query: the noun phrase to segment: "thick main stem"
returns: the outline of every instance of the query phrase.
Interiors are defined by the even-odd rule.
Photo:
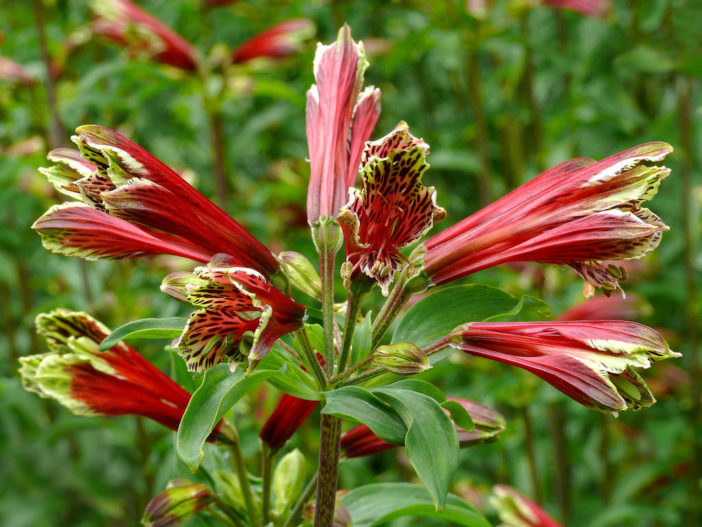
[[[317,485],[317,496],[315,508],[314,527],[331,527],[334,519],[340,449],[341,421],[338,417],[326,414],[321,414],[321,430],[319,460],[319,475]]]

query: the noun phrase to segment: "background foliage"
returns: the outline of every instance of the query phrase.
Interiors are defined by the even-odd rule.
[[[366,44],[371,63],[366,79],[382,89],[383,112],[373,137],[381,136],[403,119],[432,146],[427,184],[435,185],[450,224],[554,164],[577,155],[601,158],[647,140],[669,141],[677,150],[667,163],[674,171],[650,207],[672,227],[656,253],[631,266],[626,290],[641,297],[648,307],[642,321],[663,331],[684,359],[658,365],[648,376],[659,403],[647,410],[612,418],[581,407],[524,372],[488,362],[455,358],[424,374],[451,395],[472,398],[500,409],[509,425],[501,441],[462,452],[454,490],[479,507],[486,507],[485,494],[494,483],[507,483],[536,499],[565,525],[602,527],[609,525],[669,526],[700,523],[700,402],[698,382],[698,294],[702,140],[700,102],[702,4],[693,0],[616,1],[612,13],[602,20],[541,7],[518,12],[499,1],[484,22],[468,16],[461,1],[245,1],[208,11],[198,0],[144,0],[139,3],[207,54],[215,43],[231,47],[276,22],[295,17],[312,18],[318,31],[299,54],[274,63],[265,61],[240,66],[225,92],[223,108],[230,188],[226,209],[273,249],[293,248],[311,253],[304,211],[307,176],[304,110],[315,40],[330,41],[345,20]],[[28,226],[58,198],[37,172],[50,148],[67,141],[71,129],[88,122],[118,129],[194,181],[203,194],[214,196],[211,135],[200,79],[145,60],[131,59],[120,49],[90,40],[67,55],[66,46],[91,19],[85,2],[58,0],[43,2],[48,50],[56,69],[56,116],[47,101],[45,73],[32,1],[0,4],[1,55],[22,64],[38,80],[33,87],[0,79],[0,281],[2,331],[0,335],[0,452],[0,524],[14,527],[62,525],[135,525],[147,501],[171,478],[188,472],[174,455],[174,434],[138,418],[80,418],[23,390],[17,377],[17,357],[44,350],[31,329],[36,314],[61,306],[88,311],[114,327],[137,318],[184,315],[185,310],[157,290],[164,272],[187,265],[170,257],[140,262],[84,262],[47,253]],[[467,281],[499,285],[517,295],[532,294],[547,299],[555,315],[582,299],[581,284],[570,272],[535,266],[485,271]],[[341,488],[411,477],[412,472],[401,450],[347,462],[341,468]],[[245,450],[255,451],[259,424],[278,399],[262,389],[236,406],[235,413]],[[154,342],[137,347],[191,390],[194,384],[178,359]],[[291,443],[307,452],[316,452],[313,417]]]

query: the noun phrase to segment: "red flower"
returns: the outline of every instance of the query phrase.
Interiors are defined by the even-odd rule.
[[[33,86],[36,82],[35,77],[25,68],[19,64],[5,57],[0,57],[0,81],[16,82],[28,87]]]
[[[274,255],[238,223],[201,194],[170,168],[137,145],[112,130],[94,125],[80,126],[73,140],[81,151],[58,149],[51,152],[48,158],[57,164],[42,171],[59,191],[83,202],[55,206],[35,222],[33,228],[41,235],[44,246],[52,252],[91,259],[146,256],[163,253],[181,256],[201,262],[208,262],[215,254],[225,252],[231,255],[237,265],[253,268],[266,275],[274,274],[280,266]]]
[[[635,295],[627,295],[627,297],[617,296],[608,297],[600,295],[581,302],[563,312],[558,317],[559,320],[567,321],[586,320],[627,320],[638,319],[642,317],[647,308],[651,308]]]
[[[232,53],[232,62],[241,63],[262,57],[283,57],[295,53],[300,49],[301,41],[313,33],[314,27],[311,21],[307,19],[292,19],[277,24],[263,31],[236,47]]]
[[[345,25],[340,31],[336,42],[326,46],[318,45],[314,63],[314,73],[316,82],[307,93],[306,127],[311,169],[307,206],[307,217],[310,224],[318,222],[323,216],[335,218],[347,198],[347,191],[356,178],[364,142],[369,139],[380,112],[380,91],[370,86],[361,92],[364,72],[368,64],[366,60],[362,44],[352,41],[350,28]]]
[[[346,279],[353,279],[361,272],[378,282],[386,295],[395,273],[405,259],[398,250],[417,241],[437,222],[445,217],[445,210],[436,205],[436,192],[433,187],[425,187],[421,181],[422,175],[429,166],[426,162],[429,146],[422,140],[412,136],[406,123],[401,122],[391,133],[378,141],[366,143],[361,160],[361,189],[351,188],[350,200],[340,212],[339,221],[344,231],[346,250],[346,267],[344,273]]]
[[[520,367],[533,373],[581,404],[607,412],[648,407],[656,401],[634,367],[649,368],[651,362],[681,355],[670,350],[666,342],[655,330],[636,322],[613,321],[569,321],[565,322],[496,322],[470,323],[452,332],[447,343],[472,355]]]
[[[484,405],[470,400],[459,398],[446,398],[448,400],[460,403],[470,415],[474,423],[473,430],[468,431],[456,426],[460,447],[464,448],[486,443],[495,440],[500,433],[505,429],[506,424],[504,418],[496,411]],[[366,425],[361,424],[354,427],[341,436],[341,448],[347,458],[361,457],[373,454],[397,447],[398,446],[379,439]]]
[[[506,485],[496,485],[494,489],[495,496],[491,498],[490,502],[497,510],[503,526],[516,527],[562,527],[552,517],[539,506],[514,489]]]
[[[264,424],[260,432],[259,437],[270,449],[274,450],[284,445],[293,435],[319,403],[319,401],[301,399],[287,394],[283,394],[278,404],[273,412]]]
[[[611,9],[611,4],[609,0],[541,0],[546,6],[558,9],[566,9],[574,11],[587,16],[598,17],[602,17],[608,14]]]
[[[151,419],[173,430],[177,430],[184,412],[190,400],[190,394],[154,366],[134,349],[122,342],[105,351],[98,350],[99,343],[110,334],[110,330],[87,314],[59,309],[47,314],[40,314],[36,320],[38,332],[45,338],[50,351],[47,353],[20,358],[21,366],[19,371],[25,388],[47,398],[53,398],[77,415],[95,416],[140,415]],[[219,426],[213,434],[218,434]]]
[[[661,180],[670,173],[666,167],[649,166],[644,163],[659,161],[673,150],[666,143],[648,143],[620,153],[598,162],[582,158],[570,160],[551,169],[450,228],[426,240],[417,252],[424,271],[424,286],[442,284],[502,263],[528,261],[569,265],[593,287],[601,287],[607,295],[619,288],[618,280],[624,272],[614,265],[604,265],[602,261],[638,258],[657,247],[663,233],[667,228],[659,218],[647,209],[641,207],[642,202],[654,196]]]
[[[126,46],[133,54],[146,54],[155,61],[185,70],[197,70],[197,54],[192,45],[174,31],[159,20],[129,0],[93,0],[91,4],[98,16],[91,26],[94,33],[102,36],[119,45]]]
[[[251,368],[266,355],[275,341],[282,336],[301,327],[306,308],[297,303],[268,283],[263,275],[251,269],[232,266],[232,260],[228,255],[220,254],[215,256],[208,266],[196,268],[192,274],[181,272],[170,274],[163,282],[161,289],[175,298],[188,302],[200,308],[191,314],[181,336],[175,343],[189,370],[198,371],[211,368],[227,357],[238,363],[244,359],[239,345],[250,336],[251,346],[248,357]]]

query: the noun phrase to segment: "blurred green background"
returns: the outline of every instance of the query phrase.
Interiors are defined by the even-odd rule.
[[[373,137],[383,136],[401,119],[431,145],[431,168],[424,181],[438,189],[438,202],[449,211],[445,227],[553,165],[577,155],[600,158],[650,140],[668,141],[677,149],[666,164],[674,170],[649,207],[671,226],[657,252],[632,265],[625,291],[637,295],[645,306],[639,320],[661,330],[683,357],[644,372],[659,402],[650,409],[613,418],[584,408],[524,372],[483,361],[449,360],[427,375],[450,395],[468,397],[498,408],[509,420],[502,441],[464,451],[454,490],[491,515],[484,497],[494,483],[508,483],[539,502],[564,525],[597,527],[702,525],[698,299],[702,141],[700,83],[702,76],[702,3],[695,0],[616,0],[607,16],[597,18],[522,2],[496,1],[485,19],[473,18],[462,1],[399,1],[245,0],[214,8],[199,0],[139,0],[139,4],[196,46],[203,57],[214,58],[271,25],[290,18],[309,17],[317,29],[296,54],[274,61],[265,59],[234,66],[225,84],[217,75],[207,79],[135,56],[86,33],[92,15],[86,2],[63,0],[0,3],[0,56],[26,67],[27,80],[0,74],[0,321],[0,525],[11,527],[136,525],[147,501],[173,477],[187,473],[174,456],[174,434],[138,418],[84,419],[22,390],[17,375],[17,357],[45,350],[32,331],[36,314],[61,306],[89,312],[113,327],[138,318],[182,314],[187,310],[158,291],[165,272],[188,264],[169,258],[132,262],[84,262],[47,253],[29,227],[58,197],[38,172],[49,149],[67,143],[72,128],[91,122],[117,129],[190,178],[203,193],[214,198],[213,111],[203,94],[222,93],[218,116],[223,129],[224,169],[227,179],[226,209],[274,250],[291,249],[312,254],[304,214],[306,187],[305,93],[313,81],[311,65],[316,41],[330,42],[344,20],[365,43],[371,64],[365,82],[381,87],[383,112]],[[466,281],[498,285],[514,293],[541,296],[551,305],[554,316],[582,300],[582,283],[569,271],[535,266],[483,271]],[[403,452],[392,451],[342,466],[341,488],[413,477]],[[235,410],[247,452],[257,450],[257,425],[278,399],[271,389],[241,403]],[[138,346],[149,359],[189,383],[177,359],[158,342]],[[293,443],[308,452],[316,452],[315,419],[310,419]],[[49,81],[39,35],[43,33],[53,83]]]

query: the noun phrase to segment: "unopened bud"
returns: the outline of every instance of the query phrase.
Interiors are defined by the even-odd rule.
[[[297,448],[283,457],[276,467],[273,478],[273,487],[275,498],[275,510],[281,515],[285,513],[299,496],[302,492],[305,480],[306,463],[303,455]]]
[[[279,259],[283,265],[292,285],[301,291],[315,298],[320,298],[321,294],[321,279],[316,269],[306,257],[299,253],[291,251],[285,251],[278,255]]]
[[[213,495],[210,489],[202,484],[195,484],[185,480],[172,480],[166,490],[160,493],[151,500],[145,510],[141,523],[146,527],[175,527],[181,525],[201,510],[209,506],[213,501]]]
[[[213,478],[217,495],[229,505],[238,510],[245,511],[245,503],[239,480],[235,473],[227,470],[218,470],[214,472]]]
[[[373,364],[380,366],[392,372],[400,374],[415,374],[431,368],[431,364],[421,348],[410,342],[401,342],[396,344],[380,346],[376,351],[373,358]]]

